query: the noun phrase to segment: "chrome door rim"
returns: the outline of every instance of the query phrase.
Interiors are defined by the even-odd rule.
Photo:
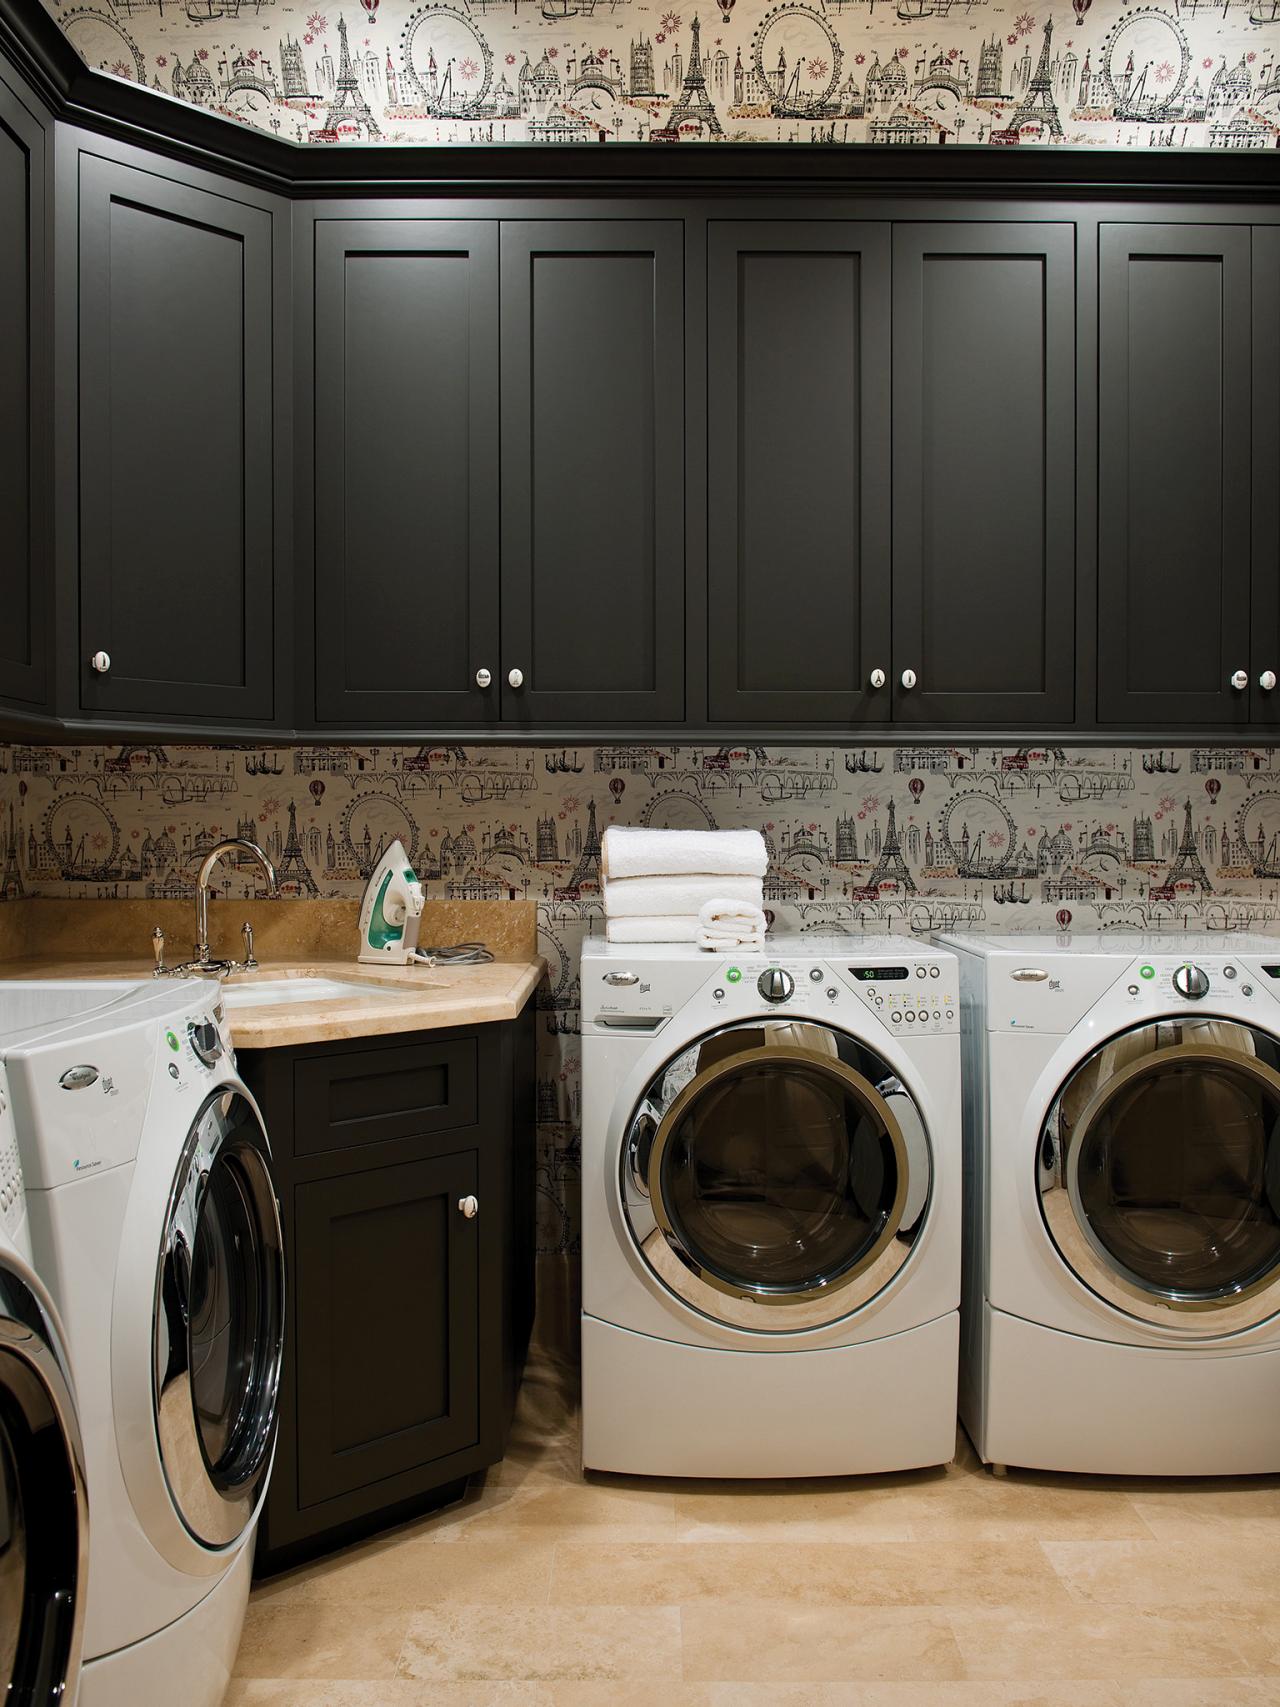
[[[649,1092],[673,1067],[714,1038],[735,1032],[757,1032],[772,1026],[807,1026],[876,1056],[869,1045],[814,1020],[780,1021],[765,1018],[730,1025],[695,1039],[664,1065],[636,1105],[624,1136],[620,1157],[621,1194],[628,1227],[641,1257],[661,1282],[682,1301],[720,1324],[774,1335],[812,1331],[846,1318],[885,1291],[914,1251],[914,1242],[900,1239],[911,1183],[910,1150],[900,1123],[884,1096],[865,1076],[844,1062],[798,1045],[756,1046],[694,1074],[660,1115]],[[892,1149],[897,1176],[891,1210],[873,1243],[836,1276],[807,1288],[767,1289],[732,1283],[705,1267],[686,1249],[666,1209],[661,1188],[662,1160],[686,1109],[710,1085],[747,1065],[783,1064],[800,1064],[833,1080],[881,1125]],[[932,1198],[932,1168],[924,1122],[920,1119],[927,1183],[916,1227],[924,1224]],[[638,1154],[636,1129],[645,1121],[653,1129],[647,1161]]]
[[[284,1273],[281,1225],[267,1161],[266,1139],[251,1104],[233,1087],[224,1087],[206,1100],[191,1127],[167,1205],[153,1301],[153,1418],[163,1474],[175,1510],[190,1535],[203,1546],[218,1549],[234,1544],[253,1519],[270,1459],[277,1420],[283,1341]],[[188,1319],[184,1307],[192,1254],[207,1198],[208,1180],[232,1131],[226,1118],[237,1099],[249,1107],[260,1143],[245,1141],[235,1147],[254,1173],[256,1208],[271,1208],[263,1224],[264,1285],[273,1288],[278,1305],[274,1334],[264,1350],[259,1415],[251,1431],[249,1449],[235,1479],[219,1487],[195,1418]],[[168,1356],[161,1368],[162,1324]]]
[[[1068,1228],[1050,1197],[1053,1187],[1042,1176],[1037,1182],[1043,1218],[1057,1251],[1078,1278],[1106,1302],[1134,1318],[1153,1325],[1195,1328],[1202,1338],[1239,1333],[1268,1320],[1280,1310],[1280,1262],[1253,1283],[1210,1296],[1151,1286],[1125,1267],[1097,1236],[1080,1197],[1079,1168],[1083,1143],[1098,1116],[1127,1085],[1174,1061],[1227,1065],[1264,1085],[1280,1103],[1280,1075],[1266,1064],[1239,1051],[1217,1044],[1180,1043],[1168,1045],[1117,1070],[1089,1099],[1074,1125],[1062,1163],[1072,1220]],[[1055,1094],[1051,1108],[1056,1106],[1082,1061]],[[1070,1234],[1072,1228],[1084,1238],[1084,1248]],[[1047,1134],[1042,1125],[1037,1154]]]

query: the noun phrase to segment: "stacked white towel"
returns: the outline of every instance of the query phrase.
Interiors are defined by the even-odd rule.
[[[696,942],[707,948],[737,949],[762,946],[766,925],[762,903],[767,854],[763,838],[755,831],[668,831],[609,826],[602,841],[602,883],[608,941],[619,942]]]

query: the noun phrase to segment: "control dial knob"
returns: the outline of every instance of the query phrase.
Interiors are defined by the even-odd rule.
[[[768,968],[758,979],[757,988],[762,998],[772,1003],[782,1002],[790,998],[794,992],[794,981],[791,975],[781,968]]]
[[[202,1064],[211,1068],[223,1054],[223,1044],[216,1025],[209,1021],[190,1023],[188,1030],[189,1038],[193,1051]]]
[[[1209,991],[1209,977],[1201,968],[1192,964],[1186,964],[1177,968],[1173,976],[1174,987],[1185,999],[1196,1000],[1203,998]]]

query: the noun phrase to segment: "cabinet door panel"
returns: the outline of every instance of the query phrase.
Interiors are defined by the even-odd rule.
[[[90,711],[269,719],[273,709],[273,624],[272,217],[269,211],[87,154],[80,172],[80,703]],[[88,659],[101,649],[111,656],[107,674],[93,672]]]
[[[479,721],[496,714],[498,703],[497,223],[412,220],[321,221],[315,227],[315,428],[316,700],[320,719],[421,723]],[[494,684],[486,692],[475,684],[479,669],[489,669]]]
[[[1280,228],[1259,226],[1253,230],[1253,532],[1251,706],[1254,723],[1273,726],[1280,722],[1280,686],[1265,690],[1260,683],[1265,671],[1280,677]]]
[[[1075,580],[1074,231],[1068,224],[1010,224],[898,226],[894,236],[894,718],[920,723],[1069,721],[1073,711]],[[900,682],[904,670],[914,671],[918,684],[907,690]]]
[[[469,1150],[438,1159],[392,1166],[296,1186],[294,1250],[299,1503],[303,1508],[408,1471],[468,1446],[478,1440],[478,1219],[462,1216],[457,1201],[477,1191],[478,1153]]]
[[[782,221],[710,224],[708,259],[708,656],[710,717],[846,723],[888,715],[888,694],[868,690],[868,673],[889,663],[889,236],[885,225]]]
[[[1102,225],[1099,242],[1099,720],[1150,726],[1157,723],[1244,724],[1249,718],[1249,694],[1231,688],[1232,672],[1248,668],[1250,632],[1250,233],[1245,227]]]
[[[684,371],[682,226],[675,222],[583,221],[506,224],[502,232],[503,711],[513,719],[681,719],[684,707]],[[514,667],[523,674],[523,686],[513,690],[505,678]]]
[[[47,289],[45,255],[45,137],[42,128],[4,83],[0,81],[0,231],[6,235],[0,245],[0,391],[0,659],[0,696],[37,706],[45,698],[45,589],[48,584],[48,472],[46,463],[44,394],[47,381]]]

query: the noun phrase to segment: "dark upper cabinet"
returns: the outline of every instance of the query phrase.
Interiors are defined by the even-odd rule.
[[[497,715],[499,698],[498,571],[498,239],[496,222],[318,219],[314,230],[314,483],[316,712],[321,722],[402,724],[479,723]],[[486,690],[476,679],[486,669],[492,682]]]
[[[683,231],[681,222],[587,220],[504,223],[501,260],[502,462],[502,706],[505,717],[523,722],[680,720],[684,713],[684,628],[685,598]]]
[[[1262,725],[1280,724],[1280,227],[1272,226],[1253,230],[1253,405],[1252,428],[1253,472],[1253,527],[1252,630],[1250,703],[1253,722]]]
[[[81,711],[161,719],[270,720],[274,710],[273,218],[268,209],[86,152],[79,157],[79,338],[78,529],[68,528],[77,561],[79,612],[78,700]]]
[[[890,695],[868,685],[872,670],[888,670],[890,650],[889,497],[890,227],[846,222],[725,222],[710,224],[707,270],[708,404],[708,692],[712,719],[845,724],[889,717]]]
[[[901,225],[894,232],[893,415],[893,713],[895,721],[929,724],[1025,724],[1069,722],[1073,716],[1075,653],[1075,232],[1069,223]]]
[[[1251,653],[1250,572],[1251,244],[1248,226],[1102,224],[1099,239],[1098,720],[1150,728],[1160,724],[1246,725],[1250,715],[1249,673]],[[1237,671],[1245,686],[1232,686]]]
[[[38,709],[46,700],[45,621],[49,578],[48,351],[48,286],[46,262],[46,136],[44,128],[4,81],[0,80],[0,259],[0,453],[0,698]]]

